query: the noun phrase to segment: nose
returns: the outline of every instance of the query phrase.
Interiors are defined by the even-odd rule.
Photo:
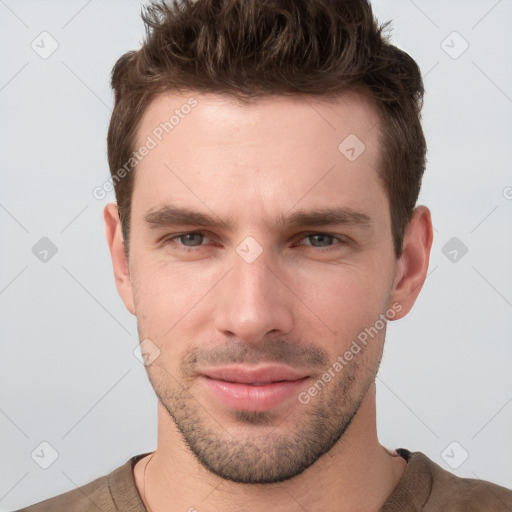
[[[266,258],[263,252],[256,261],[248,263],[235,254],[234,261],[234,266],[223,281],[215,313],[215,328],[225,336],[234,336],[248,343],[257,343],[270,334],[276,337],[290,332],[294,326],[293,307],[295,298],[286,285],[286,272],[281,271]]]

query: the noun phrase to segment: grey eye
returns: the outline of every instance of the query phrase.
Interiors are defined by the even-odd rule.
[[[308,235],[305,239],[310,239],[312,243],[308,245],[311,245],[315,247],[323,247],[332,245],[335,239],[335,237],[331,235],[320,234],[316,234],[312,235]]]
[[[201,245],[204,237],[205,236],[200,233],[187,233],[179,236],[178,238],[181,244],[189,247]]]

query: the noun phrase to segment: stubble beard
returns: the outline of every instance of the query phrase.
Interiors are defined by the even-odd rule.
[[[279,427],[288,418],[273,411],[254,412],[231,411],[230,426],[235,421],[238,427],[235,434],[231,434],[222,424],[226,417],[219,414],[214,415],[164,368],[156,361],[148,370],[148,376],[159,401],[173,420],[185,443],[198,461],[210,472],[228,481],[247,484],[266,484],[282,482],[299,475],[342,440],[376,376],[381,361],[382,349],[377,355],[366,347],[325,386],[306,406],[297,401],[288,414],[298,415],[293,428],[284,433]]]

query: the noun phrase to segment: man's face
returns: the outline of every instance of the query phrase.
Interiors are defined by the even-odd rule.
[[[245,107],[214,95],[190,94],[197,102],[193,108],[183,108],[190,96],[162,95],[149,105],[139,128],[136,149],[148,143],[148,136],[157,144],[137,167],[132,203],[129,269],[140,338],[157,357],[146,369],[157,395],[195,456],[210,470],[223,478],[246,483],[277,482],[299,474],[335,445],[350,424],[376,375],[386,329],[378,321],[391,307],[391,292],[396,265],[393,249],[388,199],[378,175],[378,120],[375,111],[356,95],[343,95],[336,104],[325,104],[317,99],[274,97]],[[353,342],[370,327],[372,334],[356,353]],[[179,110],[167,132],[160,126]],[[343,356],[352,346],[353,358]],[[215,222],[203,226],[206,217]]]

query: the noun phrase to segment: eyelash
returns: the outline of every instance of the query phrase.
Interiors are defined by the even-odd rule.
[[[175,242],[175,240],[187,235],[199,235],[208,238],[208,234],[204,232],[200,231],[190,231],[177,234],[164,238],[161,243],[164,245],[173,244],[178,246],[182,249],[189,251],[202,247],[207,244],[200,244],[196,246],[187,246],[181,243]],[[318,232],[310,232],[301,235],[300,241],[306,238],[318,235],[332,238],[334,242],[335,240],[344,245],[348,245],[348,241],[344,239],[334,235],[328,233]],[[310,244],[301,244],[317,249],[321,249],[325,251],[331,249],[336,248],[336,243],[333,243],[332,245],[320,247],[316,247]]]

